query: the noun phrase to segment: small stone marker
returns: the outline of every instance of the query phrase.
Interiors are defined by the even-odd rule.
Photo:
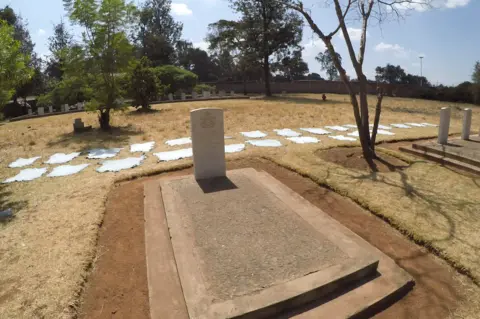
[[[235,95],[235,93],[232,89],[232,91],[230,91],[230,95],[233,96]]]
[[[69,112],[69,105],[68,104],[64,104],[63,107],[63,112]]]
[[[192,91],[192,99],[197,99],[197,92],[196,91]]]
[[[28,115],[32,115],[32,110],[33,109],[29,108],[26,110],[28,111]]]
[[[173,101],[173,95],[174,94],[170,93],[168,95],[168,100]]]
[[[210,96],[210,92],[208,91],[203,91],[203,98],[209,98]]]
[[[464,109],[463,123],[462,132],[462,137],[461,135],[462,140],[469,140],[471,126],[472,114],[472,110],[468,108]]]
[[[74,133],[78,133],[90,130],[91,128],[92,130],[92,126],[87,126],[86,128],[81,118],[76,118],[73,123]]]
[[[49,113],[53,113],[53,106],[48,106]]]
[[[37,110],[37,114],[40,115],[44,115],[44,107],[38,107]]]
[[[208,108],[204,108],[191,111],[190,115],[191,121],[191,132],[195,179],[199,180],[203,179],[226,176],[225,150],[224,139],[224,121],[222,109]]]
[[[450,107],[444,107],[441,109],[440,116],[440,121],[438,137],[438,143],[441,144],[447,144],[448,140],[449,127],[450,123],[450,119],[451,111]]]
[[[185,93],[181,93],[181,100],[186,100],[186,94]]]
[[[220,91],[219,92],[219,97],[224,97],[226,94],[227,93],[223,90],[222,90]]]

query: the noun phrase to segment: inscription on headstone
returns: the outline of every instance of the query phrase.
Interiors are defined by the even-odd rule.
[[[225,152],[224,137],[224,122],[222,109],[208,108],[204,108],[191,111],[191,133],[194,167],[194,174],[196,179],[206,179],[216,177],[226,176]]]

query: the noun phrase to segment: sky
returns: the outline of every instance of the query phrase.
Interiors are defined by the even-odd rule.
[[[456,85],[470,80],[475,62],[480,60],[480,43],[478,35],[480,28],[480,0],[432,0],[434,8],[427,8],[417,5],[407,10],[401,10],[405,13],[402,19],[391,19],[380,24],[373,21],[368,29],[364,68],[367,77],[373,79],[375,75],[375,67],[390,64],[399,65],[409,73],[418,75],[422,72],[432,84]],[[208,29],[208,25],[221,19],[234,19],[238,17],[231,9],[227,0],[172,0],[172,16],[183,23],[183,38],[192,42],[195,46],[206,49],[207,45],[204,40]],[[69,22],[61,0],[0,0],[0,8],[9,5],[26,20],[37,53],[44,56],[48,55],[48,37],[52,35],[54,25],[62,20]],[[335,29],[338,23],[333,9],[326,0],[303,0],[304,7],[310,9],[313,19],[324,33],[328,33]],[[305,21],[302,44],[304,60],[308,63],[310,71],[325,75],[314,57],[325,48],[322,42],[311,30]],[[334,46],[342,56],[347,74],[355,78],[343,37],[338,33],[333,39]],[[358,50],[361,23],[352,19],[348,24],[350,37]],[[78,35],[82,31],[79,27],[71,26],[71,30]],[[421,69],[419,55],[424,57]],[[139,5],[140,0],[133,1]]]

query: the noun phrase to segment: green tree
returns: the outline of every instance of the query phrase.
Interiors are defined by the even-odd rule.
[[[66,24],[62,21],[54,26],[54,35],[48,38],[49,45],[50,55],[46,68],[45,73],[50,79],[61,80],[64,72],[65,63],[67,51],[73,44],[73,38],[67,28]]]
[[[194,48],[191,42],[182,40],[182,41],[177,42],[177,64],[185,69],[194,73],[198,76],[198,81],[205,82],[214,81],[218,80],[217,67],[212,58],[207,52],[199,48]]]
[[[307,79],[312,80],[323,80],[323,78],[319,75],[321,74],[315,73],[310,73],[309,75],[308,73]]]
[[[180,91],[185,92],[191,92],[197,83],[198,77],[197,75],[187,70],[171,65],[165,65],[155,68],[155,73],[157,77],[161,84],[165,86],[165,93],[175,93]]]
[[[279,4],[277,0],[230,0],[233,9],[241,15],[241,26],[249,31],[245,35],[245,40],[252,52],[256,52],[262,65],[265,85],[265,96],[271,96],[270,79],[271,75],[270,62],[272,55],[279,54],[294,50],[300,49],[299,43],[302,41],[302,32],[303,22],[297,14],[289,10],[284,6]]]
[[[139,59],[141,60],[134,62],[129,75],[129,80],[128,82],[133,100],[133,106],[137,108],[141,106],[144,111],[150,109],[150,101],[156,99],[159,93],[163,93],[162,87],[154,69],[151,67],[151,63],[146,56]]]
[[[377,81],[385,83],[394,84],[398,84],[403,82],[406,78],[406,74],[403,68],[402,69],[400,65],[395,66],[388,63],[385,67],[381,67],[379,66],[375,69],[376,73],[375,77]]]
[[[14,39],[14,27],[9,25],[4,21],[0,19],[0,49],[0,75],[0,107],[2,107],[8,102],[15,92],[15,89],[18,85],[27,81],[31,78],[33,71],[28,67],[29,61],[28,55],[22,53],[21,48],[21,42]]]
[[[474,67],[474,71],[472,75],[473,86],[472,90],[473,90],[474,103],[476,104],[480,104],[480,62],[478,61],[477,61]]]
[[[139,13],[139,26],[136,38],[136,42],[141,56],[145,56],[152,62],[153,66],[157,66],[165,64],[173,64],[175,60],[175,45],[180,39],[183,27],[182,23],[176,22],[170,14],[171,8],[171,0],[147,0],[143,5]]]
[[[133,56],[133,47],[126,35],[132,30],[136,9],[134,5],[123,0],[64,0],[64,4],[72,21],[84,28],[83,37],[84,48],[89,59],[89,70],[92,77],[91,86],[93,90],[93,98],[87,105],[87,110],[98,110],[100,127],[105,130],[110,129],[110,111],[124,106],[122,89],[118,79],[120,75],[126,71]]]
[[[300,80],[305,78],[305,76],[309,71],[308,65],[304,62],[302,58],[302,54],[300,50],[296,50],[290,55],[288,55],[282,58],[277,62],[273,64],[273,69],[277,72],[279,72],[282,77],[290,81],[295,80]]]
[[[315,58],[320,64],[323,71],[325,71],[328,77],[328,80],[332,81],[340,79],[339,78],[339,73],[336,67],[333,59],[331,54],[327,48],[324,53],[320,52]],[[339,53],[335,53],[338,60],[341,64],[342,59]]]

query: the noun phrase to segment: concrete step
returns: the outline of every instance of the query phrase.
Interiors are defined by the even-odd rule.
[[[432,153],[438,155],[442,156],[440,157],[448,158],[452,159],[456,161],[463,162],[470,165],[475,166],[480,168],[480,160],[464,156],[459,155],[455,153],[445,150],[441,150],[431,147],[427,145],[414,143],[413,145],[412,143],[412,148],[423,152]]]
[[[426,150],[416,149],[412,147],[399,147],[400,150],[410,154],[425,158],[446,166],[449,166],[461,169],[471,173],[480,174],[480,167],[473,165],[451,158],[432,152],[428,149]]]

